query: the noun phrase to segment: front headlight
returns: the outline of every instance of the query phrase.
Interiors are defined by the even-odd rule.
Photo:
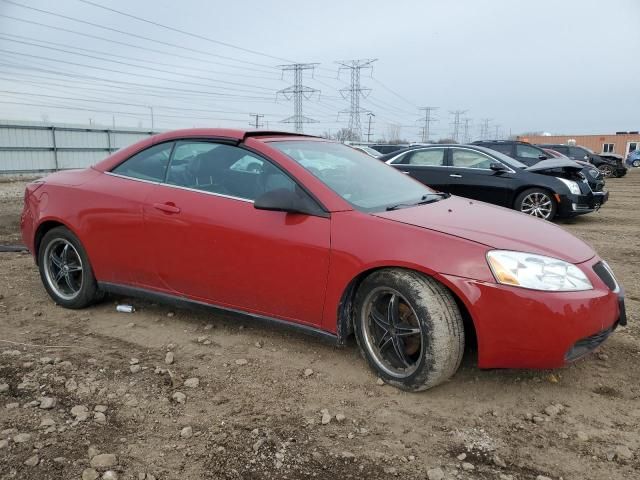
[[[572,194],[576,194],[577,195],[581,194],[581,192],[579,186],[577,182],[558,177],[555,177],[559,180],[565,184],[569,189]]]
[[[498,250],[487,252],[487,260],[495,278],[498,283],[530,289],[548,291],[578,291],[589,290],[593,288],[592,284],[583,272],[573,264],[554,258],[533,254],[521,252]]]
[[[594,178],[598,178],[600,174],[599,170],[595,169],[589,169],[589,174]]]

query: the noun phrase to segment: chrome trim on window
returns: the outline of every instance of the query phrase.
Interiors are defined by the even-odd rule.
[[[209,195],[225,198],[236,200],[248,203],[254,203],[254,200],[213,192],[202,190],[166,183],[141,179],[136,178],[110,172],[104,172],[105,174],[125,179],[147,183],[156,185],[166,187],[174,188]]]

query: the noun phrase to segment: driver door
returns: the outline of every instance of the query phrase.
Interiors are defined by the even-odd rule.
[[[297,185],[287,174],[266,159],[239,147],[216,142],[182,141],[177,143],[170,161],[166,183],[155,186],[144,207],[146,236],[154,258],[157,280],[168,292],[227,308],[319,326],[321,321],[329,263],[330,233],[330,218],[255,209],[252,201],[266,191],[282,188],[296,189]]]
[[[450,167],[448,168],[452,182],[451,193],[461,196],[499,205],[510,207],[510,192],[514,190],[514,175],[512,171],[496,172],[490,169],[491,163],[500,163],[495,159],[482,152],[476,150],[454,147],[450,147]]]

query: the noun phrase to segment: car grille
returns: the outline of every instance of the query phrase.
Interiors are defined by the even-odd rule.
[[[593,269],[600,279],[606,284],[609,289],[613,291],[618,291],[619,287],[616,280],[608,266],[603,262],[597,262],[593,267]]]
[[[608,329],[603,330],[595,334],[577,341],[569,351],[565,354],[565,360],[569,362],[574,361],[592,351],[604,342],[613,331],[613,327]]]

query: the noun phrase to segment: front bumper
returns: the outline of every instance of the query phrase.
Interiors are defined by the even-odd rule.
[[[478,364],[480,368],[521,368],[544,369],[561,367],[589,352],[604,341],[617,325],[626,323],[624,316],[624,301],[621,293],[610,290],[592,269],[599,261],[598,257],[579,265],[592,282],[594,289],[580,292],[545,292],[512,287],[453,276],[446,276],[453,289],[463,300],[472,318],[476,332],[478,347]],[[569,354],[580,342],[607,331],[609,333],[582,348],[577,356]]]
[[[615,168],[615,176],[619,178],[624,176],[627,174],[628,170],[625,165],[624,166],[621,162],[620,164],[617,164]]]
[[[565,195],[561,195],[558,207],[557,215],[561,217],[568,217],[597,211],[602,205],[608,201],[609,197],[609,191],[603,192],[594,192],[578,195],[573,194]]]

